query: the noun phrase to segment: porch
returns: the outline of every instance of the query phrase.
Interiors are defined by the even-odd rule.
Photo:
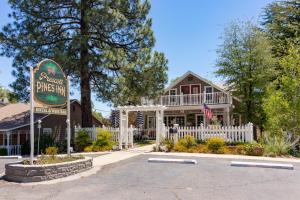
[[[20,130],[16,131],[10,131],[0,132],[0,149],[6,149],[7,153],[8,156],[19,155],[21,155],[21,146],[29,139],[29,135],[28,131],[25,131]]]

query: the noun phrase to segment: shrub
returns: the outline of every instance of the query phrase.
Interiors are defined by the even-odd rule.
[[[195,137],[193,137],[189,135],[187,135],[187,136],[179,140],[175,145],[174,149],[177,151],[182,152],[186,152],[193,147],[195,147],[197,144],[194,138]]]
[[[271,139],[269,139],[267,140],[265,146],[264,144],[265,151],[265,155],[268,156],[273,156],[271,157],[277,156],[281,156],[289,154],[291,145],[290,142],[284,140],[284,138],[275,136]]]
[[[256,156],[262,156],[264,152],[264,149],[262,145],[256,142],[251,142],[253,143],[249,143],[244,145],[245,151],[247,155]]]
[[[241,145],[237,145],[236,148],[235,153],[241,155],[246,155],[247,153],[246,152],[245,145],[243,144],[239,144]]]
[[[165,151],[168,152],[172,151],[174,148],[174,141],[170,139],[165,139],[160,143],[165,147]]]
[[[99,128],[97,136],[97,140],[93,142],[93,151],[99,151],[112,150],[113,146],[113,142],[111,140],[112,136],[110,132],[108,130],[100,129]]]
[[[58,152],[61,153],[66,153],[67,151],[67,142],[66,141],[63,141],[55,143],[55,145],[58,149]]]
[[[89,145],[91,146],[88,146],[84,148],[84,152],[92,152],[93,150],[93,145]]]
[[[212,137],[207,140],[207,146],[209,151],[213,153],[224,153],[223,147],[225,146],[225,142],[223,138],[217,137]]]
[[[199,144],[193,148],[192,151],[194,153],[208,153],[208,149],[207,145],[203,144]]]
[[[7,149],[5,148],[0,148],[0,156],[6,156],[7,154]]]
[[[75,139],[75,147],[77,151],[83,151],[85,147],[86,147],[92,144],[92,142],[88,134],[85,130],[80,130],[78,133],[76,138]]]
[[[57,156],[58,148],[56,147],[48,147],[47,149],[46,147],[45,153],[46,155],[54,157],[56,154]]]

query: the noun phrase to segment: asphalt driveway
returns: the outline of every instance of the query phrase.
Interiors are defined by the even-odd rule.
[[[107,199],[126,199],[130,200],[137,199],[215,199],[273,199],[299,199],[300,193],[300,164],[295,164],[295,170],[271,169],[253,168],[231,167],[230,160],[209,158],[197,158],[198,165],[156,163],[148,163],[147,160],[150,156],[142,155],[114,164],[108,165],[96,174],[88,177],[79,179],[71,182],[65,182],[49,185],[42,185],[34,186],[22,185],[0,181],[0,199],[10,200],[11,199],[63,199],[61,200],[70,199],[74,200],[81,199],[96,200]]]

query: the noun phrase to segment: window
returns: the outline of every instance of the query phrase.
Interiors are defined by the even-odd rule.
[[[190,94],[190,85],[181,85],[181,93],[184,94]]]
[[[43,134],[52,134],[52,128],[43,128]]]
[[[202,123],[204,126],[204,116],[202,115],[197,115],[196,120],[196,126],[201,126]]]
[[[205,103],[213,103],[213,88],[210,86],[205,86]]]
[[[179,126],[185,126],[185,116],[165,116],[165,120],[164,120],[166,123],[165,122],[166,126],[173,126],[175,124],[179,124]]]
[[[171,97],[172,96],[176,95],[177,92],[176,89],[171,89],[170,92]]]
[[[191,90],[192,94],[199,94],[200,92],[200,85],[191,85]]]

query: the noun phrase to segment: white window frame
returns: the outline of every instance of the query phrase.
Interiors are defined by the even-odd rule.
[[[204,117],[203,118],[203,126],[205,122],[204,116],[205,118],[204,114],[196,114],[195,120],[195,124],[197,128],[198,126],[198,121],[197,117],[200,116]]]
[[[43,134],[49,134],[49,135],[53,133],[52,130],[52,128],[43,128]]]
[[[177,89],[170,89],[169,91],[169,95],[172,96],[178,95],[177,94]],[[175,91],[175,95],[171,95],[171,91]]]
[[[187,85],[180,85],[180,94],[182,94],[182,89],[181,91],[182,86],[189,86],[189,94],[191,94],[191,85],[189,84],[185,84]],[[186,95],[186,94],[185,93],[185,95]]]
[[[167,122],[169,125],[169,117],[184,117],[184,123],[185,125],[183,126],[186,126],[186,115],[164,115],[164,117],[167,117]]]
[[[204,86],[204,102],[207,102],[207,98],[206,94],[211,94],[211,100],[210,98],[209,103],[213,102],[213,99],[214,87],[210,86]],[[212,88],[212,92],[211,93],[207,93],[206,90],[208,88]]]
[[[192,86],[196,85],[199,86],[199,93],[198,94],[202,93],[201,92],[201,84],[190,84],[190,92],[192,95]]]

